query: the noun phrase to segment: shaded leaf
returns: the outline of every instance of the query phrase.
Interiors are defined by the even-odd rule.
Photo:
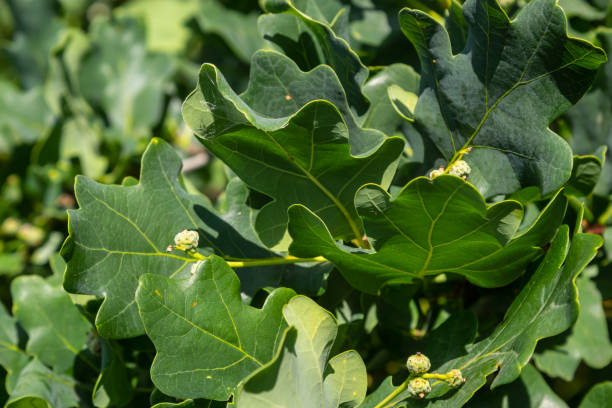
[[[279,347],[282,333],[286,328],[281,315],[281,309],[295,293],[289,289],[278,289],[270,294],[261,310],[243,304],[240,295],[240,283],[236,275],[222,259],[213,256],[206,261],[194,265],[191,274],[182,279],[172,280],[162,276],[148,274],[141,277],[136,299],[147,334],[155,344],[157,355],[151,369],[153,383],[165,394],[179,398],[206,398],[226,401],[236,385],[250,373],[270,361]]]
[[[404,123],[404,119],[395,111],[389,91],[391,87],[395,86],[403,91],[413,93],[418,93],[420,81],[420,76],[416,73],[412,67],[402,64],[393,64],[385,68],[368,80],[363,89],[363,93],[370,99],[370,108],[363,117],[362,126],[376,128],[388,135],[394,135],[397,131],[399,126]]]
[[[597,274],[597,267],[592,266],[586,269],[582,276],[577,280],[578,296],[580,311],[578,318],[567,337],[562,344],[546,347],[539,353],[533,356],[537,367],[551,377],[560,377],[567,381],[572,381],[576,369],[582,360],[591,367],[600,369],[608,365],[612,360],[612,344],[609,339],[607,322],[602,303],[602,297],[596,285],[592,280]]]
[[[566,113],[571,131],[571,141],[572,147],[577,154],[584,155],[594,154],[600,146],[607,146],[607,161],[599,184],[596,189],[596,194],[608,195],[612,189],[610,156],[612,145],[612,118],[609,114],[612,110],[612,64],[608,63],[600,69],[592,88],[579,102]],[[601,32],[597,36],[608,55],[612,49],[612,33]]]
[[[328,355],[338,330],[335,320],[331,314],[319,306],[312,300],[303,296],[296,296],[283,309],[283,316],[291,327],[285,334],[282,348],[273,361],[257,370],[243,383],[236,396],[236,408],[267,408],[271,406],[304,408],[311,407],[337,408],[342,407],[356,407],[365,397],[367,383],[365,366],[358,352],[351,350],[335,356],[328,361]]]
[[[524,366],[518,381],[497,388],[495,392],[485,392],[477,393],[474,398],[470,401],[470,407],[477,408],[504,407],[545,408],[568,408],[568,405],[557,395],[553,391],[548,385],[540,373],[530,363]]]
[[[469,179],[485,197],[511,193],[525,186],[538,185],[544,195],[556,190],[569,178],[572,166],[571,148],[547,127],[551,121],[578,101],[592,83],[598,66],[607,60],[602,50],[585,41],[567,37],[565,16],[554,0],[534,0],[522,9],[516,18],[511,22],[496,0],[469,0],[462,8],[469,27],[467,45],[460,54],[452,55],[447,31],[426,13],[405,8],[400,14],[400,23],[404,32],[418,52],[422,70],[421,92],[414,113],[417,128],[434,142],[448,161],[456,160],[462,149],[472,146],[473,150],[466,159],[472,168]]]
[[[127,368],[120,353],[117,346],[101,338],[101,371],[96,382],[92,395],[92,401],[96,407],[105,407],[109,406],[118,407],[123,407],[130,403],[133,396],[133,391]]]
[[[601,154],[582,156],[574,156],[574,161],[571,175],[566,186],[566,191],[570,194],[580,197],[589,195],[593,190],[600,179],[605,159],[605,147],[603,147],[600,152]]]
[[[458,177],[445,175],[431,180],[423,177],[414,179],[393,199],[378,185],[366,185],[357,193],[356,202],[368,236],[376,252],[354,250],[337,245],[320,219],[303,206],[291,206],[289,230],[293,240],[290,249],[291,253],[300,257],[321,255],[332,261],[351,285],[362,291],[375,294],[382,285],[405,283],[431,275],[450,272],[462,275],[475,284],[487,287],[502,286],[522,274],[525,266],[542,252],[540,248],[551,239],[560,223],[565,210],[566,200],[559,194],[527,231],[514,236],[523,215],[521,205],[516,201],[508,200],[488,206],[475,188]]]
[[[258,12],[245,13],[241,13],[226,7],[218,0],[209,0],[200,2],[200,12],[198,16],[198,20],[204,32],[209,33],[214,33],[223,38],[235,54],[244,62],[248,63],[254,52],[261,48],[264,48],[264,41],[259,35],[257,28]]]
[[[272,266],[267,266],[260,268],[241,268],[236,271],[240,279],[243,295],[253,296],[258,289],[266,287],[289,287],[301,293],[311,295],[320,295],[325,291],[327,277],[333,267],[332,263],[322,262],[310,264],[292,264]],[[220,216],[227,224],[232,226],[240,235],[249,241],[263,247],[264,245],[259,238],[255,229],[255,220],[259,213],[258,209],[253,208],[250,196],[250,191],[247,185],[238,178],[233,178],[226,186],[225,194],[226,200]]]

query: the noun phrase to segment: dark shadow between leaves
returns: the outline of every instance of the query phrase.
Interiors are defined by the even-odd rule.
[[[319,295],[324,291],[326,279],[331,269],[331,265],[326,263],[320,263],[312,266],[300,266],[295,264],[257,267],[239,268],[235,270],[241,282],[241,291],[249,298],[253,297],[259,289],[267,287],[278,287],[283,286],[291,288],[300,293],[311,295]],[[201,247],[212,246],[216,254],[222,256],[240,258],[268,258],[277,256],[276,254],[244,238],[236,229],[210,210],[200,205],[194,205],[194,211],[204,224],[209,227],[209,231],[199,230]]]

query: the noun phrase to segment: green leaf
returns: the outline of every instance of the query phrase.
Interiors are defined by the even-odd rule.
[[[7,372],[5,387],[7,392],[11,392],[14,388],[20,372],[28,363],[29,358],[18,346],[19,338],[16,319],[7,312],[3,304],[0,302],[0,364]]]
[[[208,260],[194,265],[191,273],[183,279],[172,280],[162,276],[147,274],[141,277],[136,299],[146,332],[156,346],[157,354],[151,372],[153,383],[165,394],[179,398],[205,398],[226,401],[238,383],[250,373],[270,361],[279,347],[283,331],[286,326],[282,320],[281,309],[295,293],[289,289],[278,289],[270,294],[261,310],[243,304],[240,295],[240,283],[236,275],[222,259],[212,256]]]
[[[186,123],[199,135],[210,140],[231,131],[233,126],[250,123],[254,127],[269,131],[276,130],[284,126],[310,102],[322,99],[331,102],[338,109],[347,128],[352,153],[356,155],[364,155],[378,147],[384,139],[385,135],[379,131],[360,127],[358,118],[348,105],[350,101],[335,72],[329,66],[320,65],[308,72],[303,72],[291,59],[277,52],[261,50],[254,54],[251,63],[249,86],[245,93],[239,96],[231,89],[223,76],[213,65],[207,64],[203,65],[200,74],[198,87],[187,99],[183,108],[183,115]]]
[[[593,190],[600,179],[605,159],[605,147],[603,147],[601,153],[601,154],[581,156],[574,156],[574,161],[571,176],[567,183],[566,188],[567,193],[579,197],[588,196]]]
[[[368,69],[363,65],[355,52],[350,47],[346,40],[337,34],[326,20],[333,19],[329,13],[329,6],[337,2],[323,1],[298,1],[298,8],[292,1],[262,0],[262,6],[266,11],[277,12],[282,12],[286,14],[266,14],[259,19],[259,30],[263,38],[268,41],[271,48],[281,50],[304,70],[310,70],[322,64],[330,66],[336,73],[347,95],[347,100],[354,112],[358,115],[364,114],[368,107],[368,101],[360,91],[368,77]],[[318,20],[302,12],[304,5],[315,4],[326,7],[325,18]],[[312,6],[307,9],[312,11]],[[344,13],[339,10],[340,15]]]
[[[169,3],[164,0],[137,0],[125,3],[114,11],[119,17],[124,15],[143,18],[145,21],[147,45],[147,49],[156,52],[164,52],[170,54],[175,54],[184,50],[189,42],[190,35],[190,31],[186,23],[197,14],[198,8],[198,2],[195,0],[180,0]],[[208,1],[205,3],[212,3]]]
[[[152,127],[160,121],[162,113],[167,81],[173,70],[173,65],[169,55],[148,52],[146,48],[145,28],[138,20],[122,18],[111,21],[104,19],[96,19],[92,22],[91,35],[93,50],[82,62],[81,68],[78,73],[80,90],[87,100],[95,106],[104,110],[110,123],[114,136],[122,142],[124,151],[133,151],[139,138],[149,138]]]
[[[393,107],[400,116],[410,122],[415,121],[412,119],[414,110],[418,99],[418,97],[415,93],[407,91],[396,85],[394,85],[388,88],[388,96],[391,101]]]
[[[205,33],[213,33],[222,37],[232,50],[243,62],[248,63],[254,53],[265,45],[264,41],[260,36],[257,29],[257,21],[259,16],[257,12],[252,12],[247,14],[236,11],[226,7],[218,0],[209,0],[200,2],[200,12],[198,16],[198,21]]]
[[[38,360],[34,358],[21,372],[14,389],[10,394],[9,400],[5,407],[8,408],[68,408],[80,406],[78,398],[74,389],[77,384],[74,379],[69,376],[59,374],[51,370]]]
[[[115,186],[102,185],[84,177],[77,177],[75,191],[80,210],[69,210],[69,237],[60,251],[67,262],[64,286],[68,292],[88,294],[106,298],[96,316],[96,325],[101,335],[108,338],[121,338],[132,337],[145,333],[134,299],[139,275],[151,273],[178,278],[189,276],[189,265],[199,259],[176,251],[168,253],[166,249],[173,241],[174,235],[186,228],[199,231],[200,250],[203,255],[215,253],[221,256],[244,259],[273,257],[275,254],[244,238],[216,212],[204,196],[186,194],[178,180],[182,161],[171,147],[160,139],[153,139],[143,156],[140,183]],[[266,286],[283,281],[297,281],[297,287],[321,288],[321,282],[303,282],[293,274],[307,275],[304,268],[281,266],[264,268],[265,279],[254,279],[248,293],[251,297],[263,282]],[[246,268],[240,273],[257,275],[262,268]],[[314,274],[313,279],[323,279],[327,271],[323,270]]]
[[[486,383],[488,374],[499,371],[492,383],[493,388],[512,382],[517,378],[531,357],[537,342],[541,339],[559,334],[572,326],[578,315],[578,306],[575,282],[576,277],[593,258],[602,242],[601,237],[590,234],[575,234],[570,247],[569,242],[569,228],[563,225],[559,230],[546,255],[538,268],[513,302],[507,312],[503,321],[490,336],[469,347],[466,355],[447,362],[434,371],[442,373],[454,368],[459,368],[467,380],[458,390],[453,392],[445,385],[436,386],[428,398],[432,399],[427,406],[431,408],[457,408],[466,403],[478,389]],[[405,399],[407,395],[401,393],[397,400]]]
[[[49,132],[52,124],[53,118],[52,113],[46,104],[41,87],[33,88],[27,91],[21,91],[12,83],[0,80],[0,111],[2,111],[0,118],[0,127],[2,130],[0,137],[0,155],[4,156],[11,153],[14,147],[23,144],[32,144]]]
[[[121,355],[121,351],[118,346],[103,339],[100,339],[101,347],[101,372],[96,381],[92,395],[92,401],[96,407],[106,407],[110,406],[117,407],[123,407],[130,403],[133,396],[133,390],[127,368]]]
[[[568,408],[568,405],[557,395],[553,391],[539,372],[530,364],[526,364],[522,371],[519,380],[507,385],[497,388],[495,392],[482,392],[477,394],[470,402],[470,408],[512,407],[531,408]]]
[[[154,408],[225,408],[225,402],[212,401],[204,400],[193,400],[189,399],[179,403],[160,403],[151,407]]]
[[[291,327],[285,334],[283,346],[272,362],[260,368],[243,383],[236,396],[236,408],[294,407],[299,408],[320,407],[325,408],[354,407],[360,404],[365,396],[367,385],[365,365],[357,352],[352,350],[335,356],[328,361],[328,355],[338,330],[336,322],[332,315],[305,296],[296,296],[283,309],[283,316]]]
[[[523,214],[521,204],[509,199],[489,207],[475,188],[458,177],[445,175],[432,180],[422,177],[413,180],[393,199],[378,185],[365,185],[356,196],[357,207],[365,225],[366,233],[376,252],[349,249],[335,244],[322,220],[303,206],[292,206],[289,211],[290,219],[289,230],[293,240],[289,250],[294,256],[307,257],[322,255],[333,263],[352,286],[362,291],[375,294],[385,284],[409,283],[426,276],[449,272],[462,275],[475,284],[486,287],[503,286],[522,274],[525,266],[542,252],[540,248],[550,240],[560,224],[566,205],[566,199],[559,194],[528,230],[515,236]]]
[[[472,168],[469,179],[485,197],[511,193],[525,186],[538,185],[544,195],[559,189],[571,175],[572,155],[568,144],[547,127],[549,123],[578,100],[589,88],[598,68],[606,59],[604,51],[584,41],[567,37],[565,16],[554,0],[534,0],[522,9],[516,18],[511,22],[496,0],[469,0],[462,8],[469,26],[468,41],[462,53],[453,56],[447,31],[426,13],[405,8],[400,14],[400,26],[418,52],[422,70],[421,92],[414,113],[417,128],[434,142],[448,161],[456,161],[464,148],[473,147],[466,159]]]
[[[259,268],[240,268],[237,272],[240,279],[243,295],[253,296],[259,288],[271,287],[289,287],[301,293],[311,295],[320,295],[325,291],[327,277],[333,267],[332,263],[320,262],[311,265],[301,264],[292,264],[272,266],[267,266]],[[249,241],[262,247],[265,247],[257,235],[254,222],[260,212],[253,207],[248,186],[238,178],[233,178],[226,186],[225,194],[226,200],[224,204],[225,208],[219,217],[236,230],[236,232]],[[270,252],[267,256],[274,256]]]
[[[16,1],[10,0],[10,6],[16,25],[11,41],[6,48],[10,57],[11,64],[20,80],[21,85],[26,89],[32,89],[43,84],[47,75],[49,50],[60,40],[66,26],[56,13],[56,0],[24,1]]]
[[[304,74],[288,59],[276,53],[260,52],[254,58],[254,65],[273,62],[282,68],[270,75],[271,69],[255,68],[253,75],[269,75],[266,79],[257,80],[252,76],[249,90],[241,97],[235,94],[214,66],[206,64],[201,69],[198,89],[188,98],[183,109],[185,121],[198,133],[207,148],[220,158],[244,181],[252,188],[275,199],[262,209],[256,220],[256,228],[263,243],[270,246],[279,242],[286,231],[287,209],[291,204],[299,203],[309,206],[324,219],[335,236],[361,238],[361,229],[353,203],[354,191],[367,182],[389,183],[387,175],[404,146],[401,138],[388,138],[366,155],[357,157],[349,153],[350,129],[338,110],[330,102],[319,100],[308,102],[314,94],[309,91],[314,84],[317,90],[333,89],[337,81],[331,71],[326,67]],[[287,83],[281,95],[262,97],[264,90],[277,89],[278,82]],[[274,117],[259,114],[263,106],[249,106],[255,102],[266,105],[265,112],[281,112]],[[300,99],[303,92],[307,99]],[[339,99],[330,96],[333,102]]]
[[[476,317],[473,313],[465,311],[461,311],[450,316],[447,320],[434,330],[428,333],[423,343],[425,350],[421,350],[430,359],[432,367],[436,368],[448,361],[464,355],[466,344],[473,342],[476,335],[478,323]],[[392,381],[392,376],[389,376],[381,383],[375,391],[368,395],[359,408],[378,408],[379,403],[396,389]],[[392,405],[398,408],[404,405]],[[418,406],[418,402],[414,404]]]
[[[562,344],[554,345],[554,339],[550,339],[553,344],[533,356],[537,367],[551,377],[560,377],[566,381],[571,381],[574,377],[574,373],[582,359],[590,367],[601,369],[608,365],[612,360],[612,344],[609,339],[607,322],[602,303],[602,296],[592,279],[597,276],[598,268],[594,266],[586,269],[577,282],[578,294],[578,299],[580,306],[580,313],[576,322]]]
[[[52,49],[49,58],[49,72],[45,88],[45,99],[56,115],[62,118],[61,125],[61,139],[52,134],[42,143],[37,147],[36,161],[40,163],[51,163],[62,160],[69,161],[74,158],[79,158],[81,172],[90,177],[100,177],[104,172],[108,164],[108,159],[100,154],[99,148],[103,138],[103,123],[96,115],[78,91],[78,74],[81,68],[81,61],[90,48],[90,42],[87,36],[79,30],[73,29],[66,32],[61,42]]]
[[[612,399],[612,382],[608,381],[607,382],[603,382],[596,385],[591,388],[580,404],[578,408],[592,408],[607,407]]]
[[[21,276],[11,283],[11,293],[13,300],[13,314],[29,335],[26,351],[30,354],[35,355],[41,362],[53,367],[58,373],[63,373],[71,369],[77,356],[85,345],[88,333],[91,329],[91,325],[75,306],[70,297],[60,286],[54,286],[38,276]]]
[[[368,128],[375,128],[380,130],[387,135],[392,135],[396,133],[399,126],[405,122],[394,108],[391,95],[389,91],[391,87],[397,87],[403,91],[415,94],[419,92],[420,77],[411,66],[401,64],[393,64],[385,68],[368,80],[363,89],[363,93],[367,96],[370,101],[370,107],[363,119],[362,126]]]
[[[608,145],[608,152],[612,146],[612,141],[609,136],[612,125],[612,119],[605,114],[612,110],[612,64],[607,63],[599,71],[592,88],[574,107],[567,111],[566,115],[570,120],[572,146],[577,154],[592,154],[600,145]],[[609,53],[612,48],[612,33],[603,31],[597,35],[604,50]]]
[[[607,146],[607,158],[600,182],[596,189],[596,194],[608,195],[612,189],[612,168],[609,161],[612,145],[612,118],[609,114],[612,110],[612,64],[608,63],[600,69],[594,84],[590,91],[573,107],[565,115],[569,121],[569,127],[571,131],[571,141],[572,147],[577,154],[586,155],[592,154],[601,146]],[[609,55],[612,48],[612,34],[604,31],[597,34],[602,46]]]
[[[600,9],[591,5],[587,2],[579,0],[559,0],[559,5],[563,10],[568,17],[568,18],[577,17],[581,19],[588,20],[600,20],[604,19],[607,13],[606,9]]]

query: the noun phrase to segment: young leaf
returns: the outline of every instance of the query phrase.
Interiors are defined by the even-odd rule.
[[[194,265],[191,273],[184,278],[172,280],[164,276],[148,274],[141,277],[136,297],[140,314],[147,334],[155,345],[157,352],[151,371],[153,383],[164,393],[178,398],[205,398],[223,401],[228,399],[237,384],[250,373],[270,361],[279,347],[283,331],[286,326],[281,315],[281,309],[295,293],[289,289],[282,288],[271,292],[261,311],[243,303],[240,296],[240,281],[224,260],[212,255],[208,260]]]
[[[43,363],[53,367],[58,372],[62,373],[71,369],[75,359],[85,345],[88,333],[91,329],[91,325],[75,306],[70,297],[61,287],[51,285],[39,276],[21,276],[11,283],[11,293],[13,300],[13,314],[29,335],[26,351],[36,356]]]
[[[300,86],[311,86],[304,79],[308,74],[290,70],[278,71],[277,80],[283,81],[278,75],[302,77],[296,90],[289,90],[284,101],[292,109],[280,111],[292,115],[271,117],[260,114],[248,104],[252,97],[249,92],[241,98],[233,92],[221,74],[211,65],[204,65],[201,70],[198,88],[185,103],[183,110],[185,120],[203,139],[203,143],[251,187],[275,199],[262,209],[256,220],[256,228],[262,241],[269,246],[276,244],[286,232],[287,208],[292,204],[299,203],[309,206],[325,220],[333,235],[361,239],[361,228],[353,203],[354,191],[367,182],[389,183],[386,174],[403,149],[403,139],[395,137],[388,138],[367,155],[356,157],[350,154],[348,127],[337,108],[328,101],[316,100],[303,105],[307,100],[300,100]],[[310,74],[326,78],[320,86],[333,79],[324,68]],[[261,92],[257,85],[252,85],[251,92]],[[278,62],[289,63],[283,56]],[[297,97],[297,106],[292,100]],[[278,99],[272,98],[270,104]]]
[[[448,32],[428,15],[420,11],[405,9],[400,13],[401,28],[417,50],[422,68],[421,92],[414,114],[418,129],[434,141],[447,160],[455,160],[466,147],[474,148],[467,159],[472,168],[470,180],[485,197],[511,193],[524,186],[538,185],[544,195],[556,190],[569,178],[572,166],[572,153],[568,145],[547,127],[551,121],[578,101],[592,83],[598,67],[607,59],[603,51],[587,42],[567,37],[565,16],[554,0],[534,0],[524,7],[512,23],[496,0],[468,0],[463,9],[469,28],[467,45],[459,55],[452,55]]]
[[[574,323],[578,315],[578,306],[575,282],[576,277],[593,258],[602,242],[600,236],[580,233],[575,235],[570,248],[569,243],[569,227],[561,226],[546,255],[539,267],[511,305],[503,321],[490,336],[469,347],[466,355],[449,361],[434,371],[442,373],[454,368],[459,368],[467,381],[456,392],[443,385],[436,387],[430,395],[431,400],[427,406],[433,408],[457,408],[466,403],[478,389],[485,385],[488,374],[499,371],[491,386],[496,387],[512,382],[520,375],[522,367],[527,364],[539,339],[553,336],[564,331]],[[407,395],[400,394],[396,400],[406,399]]]
[[[242,384],[236,396],[236,408],[245,408],[294,407],[301,408],[319,407],[326,408],[354,407],[360,404],[365,396],[367,385],[365,365],[358,353],[352,350],[338,355],[328,360],[328,355],[337,333],[337,325],[332,315],[306,296],[296,296],[283,309],[283,316],[291,327],[286,333],[282,348],[272,362],[260,368]]]
[[[450,272],[462,275],[475,284],[486,287],[503,286],[523,273],[525,265],[543,252],[538,247],[549,242],[559,225],[565,210],[566,200],[559,193],[528,231],[514,237],[522,217],[522,208],[518,202],[509,200],[489,206],[475,188],[458,177],[443,174],[433,180],[421,177],[413,180],[393,199],[377,185],[365,185],[357,195],[356,200],[359,212],[363,219],[367,235],[371,240],[376,252],[359,251],[340,247],[335,243],[321,220],[303,206],[294,206],[289,209],[290,219],[289,230],[293,240],[289,250],[296,256],[323,256],[335,264],[352,286],[362,291],[375,294],[383,285],[393,283],[408,283],[426,276]]]

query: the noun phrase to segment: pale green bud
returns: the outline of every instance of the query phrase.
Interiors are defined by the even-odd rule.
[[[415,397],[424,398],[431,390],[431,386],[428,380],[418,377],[409,381],[408,386],[408,390],[411,396]]]
[[[448,372],[448,374],[452,376],[445,382],[447,382],[449,386],[456,388],[462,385],[466,380],[462,375],[461,371],[458,369],[453,369]]]
[[[15,218],[11,217],[7,217],[4,221],[1,226],[0,229],[3,234],[10,235],[14,235],[18,232],[21,225],[19,221]]]
[[[177,249],[185,251],[191,251],[197,249],[199,239],[199,235],[197,231],[189,230],[185,229],[174,237],[175,247]]]
[[[43,230],[37,227],[30,224],[23,224],[19,229],[17,233],[17,237],[31,246],[39,246],[43,242],[45,234]]]
[[[410,356],[407,360],[406,365],[408,369],[411,374],[421,374],[427,372],[431,366],[429,358],[420,352]]]
[[[429,175],[429,178],[433,179],[443,174],[444,174],[444,169],[434,169],[436,170],[432,170]]]
[[[454,175],[460,177],[465,177],[469,175],[471,171],[471,169],[468,163],[463,160],[458,160],[451,166],[449,170],[449,174]]]

